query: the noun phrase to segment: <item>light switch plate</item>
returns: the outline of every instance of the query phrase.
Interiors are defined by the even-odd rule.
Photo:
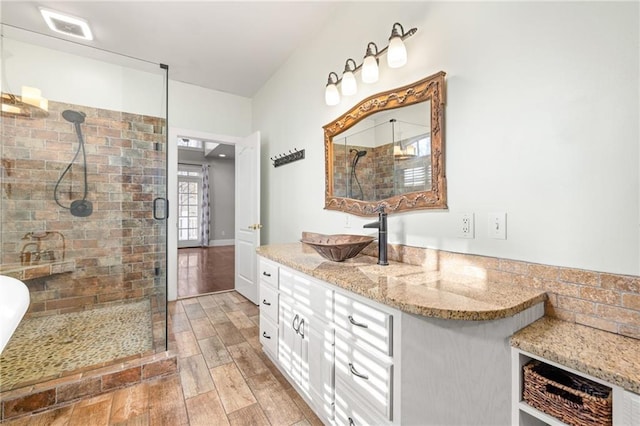
[[[506,231],[506,212],[492,212],[488,214],[488,237],[495,239],[501,239],[506,240],[507,236]]]

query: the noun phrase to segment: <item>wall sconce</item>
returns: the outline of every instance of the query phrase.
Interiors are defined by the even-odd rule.
[[[10,93],[2,93],[1,100],[1,110],[3,116],[12,117],[39,118],[48,116],[48,100],[42,97],[39,89],[22,85],[20,97]]]
[[[417,32],[417,28],[412,28],[406,32],[400,23],[394,23],[388,45],[379,51],[377,45],[373,42],[368,43],[363,63],[359,65],[351,58],[347,59],[342,78],[339,78],[335,72],[330,72],[325,90],[325,103],[330,106],[337,105],[340,101],[340,94],[336,85],[341,84],[341,91],[343,96],[349,96],[357,93],[357,84],[354,73],[362,68],[362,81],[367,84],[374,83],[378,80],[379,76],[378,58],[387,52],[387,63],[390,68],[398,68],[404,66],[407,61],[407,52],[403,41]]]

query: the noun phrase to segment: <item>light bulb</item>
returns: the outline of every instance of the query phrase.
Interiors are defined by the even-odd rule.
[[[326,87],[325,92],[325,101],[328,106],[332,106],[337,105],[340,101],[340,95],[337,88],[336,84],[332,83],[328,83]]]
[[[362,67],[362,81],[365,83],[374,83],[378,81],[379,75],[379,71],[377,61],[374,55],[369,55],[364,58],[364,61]]]
[[[405,65],[407,61],[407,53],[405,45],[400,36],[395,36],[390,39],[387,55],[388,66],[391,68],[397,68],[401,67]]]
[[[357,91],[357,83],[354,75],[352,71],[346,71],[343,75],[341,85],[341,89],[342,95],[347,96],[354,95]]]

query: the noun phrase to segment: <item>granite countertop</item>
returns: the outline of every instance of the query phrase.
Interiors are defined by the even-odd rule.
[[[321,280],[405,312],[435,318],[478,321],[499,319],[509,317],[546,300],[547,295],[544,291],[488,281],[480,278],[460,275],[444,275],[437,271],[427,271],[423,267],[390,261],[388,266],[377,265],[377,259],[370,256],[360,255],[342,262],[332,262],[322,257],[311,248],[301,243],[289,243],[264,246],[258,248],[257,253],[261,256]]]
[[[619,386],[629,391],[640,394],[640,340],[596,329],[582,325],[547,317],[543,317],[515,334],[511,337],[511,345],[522,350],[595,377]]]

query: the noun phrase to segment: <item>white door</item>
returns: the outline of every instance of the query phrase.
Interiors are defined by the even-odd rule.
[[[235,182],[236,180],[235,202],[235,290],[256,304],[258,300],[257,260],[256,249],[260,244],[260,133],[256,132],[240,141],[236,145]]]

